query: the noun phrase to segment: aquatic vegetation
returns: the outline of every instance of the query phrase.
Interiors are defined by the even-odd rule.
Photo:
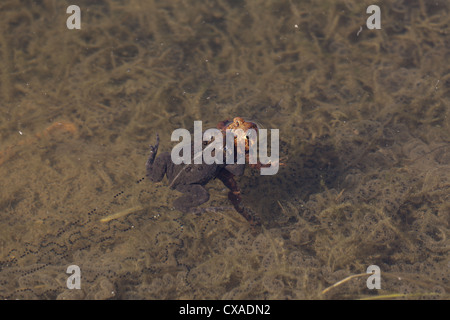
[[[47,0],[25,6],[18,0],[4,0],[0,6],[0,104],[0,299],[128,299],[372,299],[449,299],[448,265],[450,194],[450,148],[448,46],[449,1],[383,1],[381,30],[360,29],[367,16],[365,11],[370,1],[241,1],[184,2],[128,1],[82,1],[82,30],[67,30],[65,23],[67,16],[64,1]],[[151,184],[144,178],[148,141],[157,131],[166,142],[175,128],[189,128],[196,119],[211,127],[234,114],[253,119],[268,128],[280,128],[280,156],[288,159],[276,175],[265,177],[248,172],[239,181],[245,204],[261,214],[262,232],[256,233],[231,209],[227,209],[227,192],[217,180],[208,184],[211,210],[201,215],[184,215],[169,206],[178,197],[162,183]],[[79,264],[83,281],[80,292],[65,289],[67,265]],[[381,290],[367,289],[365,270],[373,264],[381,267]]]

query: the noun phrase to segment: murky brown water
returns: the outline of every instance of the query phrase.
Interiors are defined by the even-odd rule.
[[[380,1],[382,30],[368,30],[366,25],[368,1],[99,1],[77,1],[81,9],[81,30],[68,30],[66,25],[68,1],[51,0],[36,2],[9,0],[0,3],[0,175],[0,299],[260,299],[449,298],[450,143],[449,109],[450,95],[450,18],[448,1]],[[263,216],[263,229],[256,233],[234,210],[215,210],[203,215],[184,215],[172,209],[172,203],[180,194],[168,188],[165,182],[153,184],[144,179],[147,147],[159,132],[162,151],[171,150],[170,133],[177,128],[193,129],[193,120],[202,120],[205,127],[213,127],[218,121],[237,116],[247,117],[269,128],[280,128],[280,152],[286,163],[275,176],[263,176],[249,170],[239,180],[246,205]],[[381,290],[368,290],[365,276],[358,276],[334,287],[329,287],[347,277],[364,273],[370,264],[381,267]],[[207,185],[211,198],[204,208],[230,207],[224,186],[217,180]],[[79,265],[82,274],[81,290],[68,290],[66,285],[68,265]]]

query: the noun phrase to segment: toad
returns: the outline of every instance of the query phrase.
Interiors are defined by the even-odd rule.
[[[210,196],[204,185],[215,178],[219,178],[229,190],[228,197],[237,212],[241,214],[251,225],[255,226],[260,225],[260,220],[259,216],[249,209],[243,206],[239,188],[233,177],[244,174],[245,164],[204,164],[174,164],[171,158],[170,152],[165,152],[156,157],[159,145],[159,137],[157,133],[155,145],[149,147],[150,153],[146,165],[147,177],[154,182],[160,182],[166,174],[171,189],[175,189],[183,194],[173,202],[173,206],[178,210],[184,213],[190,212],[196,207],[208,201]],[[256,124],[248,122],[241,118],[236,118],[231,122],[227,120],[219,122],[217,126],[225,135],[226,129],[236,129],[240,128],[245,131],[251,128],[257,130]],[[205,142],[203,147],[207,145]]]

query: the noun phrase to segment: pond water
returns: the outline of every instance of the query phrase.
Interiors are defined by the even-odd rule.
[[[35,1],[5,0],[0,6],[0,184],[0,299],[282,299],[449,298],[450,128],[449,124],[450,82],[450,9],[448,1],[379,1],[381,29],[367,29],[369,1],[344,0],[304,1],[115,1],[111,0],[79,1],[81,29],[67,29],[69,1]],[[263,226],[255,229],[230,204],[226,187],[216,178],[206,185],[210,198],[201,214],[183,214],[172,207],[180,193],[168,187],[167,179],[155,184],[144,178],[148,147],[159,133],[161,151],[169,151],[175,144],[169,140],[174,129],[183,128],[193,132],[194,120],[202,121],[204,128],[215,127],[218,122],[240,116],[267,128],[279,129],[280,157],[283,164],[275,175],[264,176],[248,167],[238,181],[244,205],[260,215]],[[382,280],[380,290],[368,289],[366,269],[374,264],[380,268]],[[81,273],[81,290],[67,289],[67,267],[77,265]]]

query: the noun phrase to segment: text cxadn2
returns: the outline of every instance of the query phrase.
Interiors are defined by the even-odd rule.
[[[213,128],[202,131],[202,121],[194,121],[194,164],[223,164],[224,158],[223,153],[225,150],[226,156],[226,164],[245,164],[246,154],[246,141],[248,141],[249,164],[257,164],[259,155],[259,163],[267,167],[261,167],[261,175],[273,175],[277,173],[279,168],[279,129],[270,129],[271,133],[271,149],[270,156],[267,155],[267,129],[259,129],[257,134],[255,129],[250,129],[244,132],[242,129],[232,130],[226,130],[225,147],[223,144],[223,131]],[[171,141],[181,141],[172,149],[171,158],[174,164],[191,164],[192,160],[191,153],[191,134],[187,129],[175,129],[172,134]],[[237,146],[236,163],[234,153],[235,137],[237,142]],[[203,150],[203,142],[211,142],[206,146]]]

